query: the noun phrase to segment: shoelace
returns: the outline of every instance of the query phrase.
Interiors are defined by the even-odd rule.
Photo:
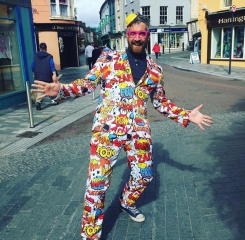
[[[136,214],[141,214],[141,213],[135,206],[133,207],[128,207],[132,213],[133,212],[136,216]]]

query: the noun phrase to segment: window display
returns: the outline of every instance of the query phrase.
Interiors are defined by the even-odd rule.
[[[225,58],[229,58],[230,56],[231,39],[231,28],[223,28],[223,56],[221,57]]]
[[[213,41],[211,46],[212,50],[212,57],[215,58],[221,58],[221,37],[222,29],[220,28],[218,28],[213,30]]]
[[[244,44],[244,27],[242,26],[238,26],[240,27],[235,27],[234,41],[233,50],[234,48],[233,58],[243,58]]]
[[[232,53],[231,58],[234,59],[244,59],[244,53],[243,55],[244,49],[245,40],[244,35],[244,26],[237,26],[233,28],[233,35],[231,40],[231,27],[221,28],[215,28],[212,30],[211,53],[211,58],[219,58],[223,59],[230,58],[230,50],[232,50]]]
[[[22,78],[20,63],[16,32],[15,21],[6,19],[0,19],[0,95],[2,95],[24,89]],[[4,5],[0,5],[0,12],[8,13],[9,6]],[[4,17],[9,17],[7,16],[1,15]]]

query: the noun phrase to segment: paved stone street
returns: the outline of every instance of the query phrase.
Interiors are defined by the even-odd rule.
[[[121,153],[113,173],[111,186],[107,193],[106,208],[102,240],[235,240],[245,240],[245,143],[245,96],[241,94],[245,89],[245,82],[237,81],[226,83],[227,79],[215,78],[210,77],[210,82],[205,83],[195,75],[196,81],[191,78],[192,73],[183,71],[178,74],[182,75],[182,85],[173,77],[178,73],[164,64],[166,71],[167,83],[169,98],[178,101],[178,105],[192,107],[189,99],[204,101],[204,110],[207,114],[211,114],[215,122],[211,129],[203,132],[191,123],[185,130],[169,119],[155,117],[150,109],[148,114],[152,121],[153,150],[154,166],[154,179],[136,204],[146,216],[146,221],[142,223],[136,223],[131,220],[126,213],[120,212],[118,206],[118,196],[129,176],[129,171],[125,154]],[[62,239],[66,240],[79,239],[82,202],[87,174],[90,135],[87,125],[83,126],[80,134],[73,135],[69,138],[62,138],[62,130],[66,134],[73,126],[68,126],[67,122],[81,121],[87,124],[96,103],[90,96],[87,100],[75,99],[73,103],[67,101],[57,106],[57,108],[47,107],[46,112],[41,112],[39,116],[63,111],[65,115],[60,114],[61,120],[48,119],[43,126],[38,125],[39,136],[46,134],[51,139],[45,142],[45,137],[35,140],[38,136],[28,140],[34,142],[28,146],[25,151],[16,150],[8,154],[4,149],[13,149],[26,139],[19,140],[14,142],[14,133],[10,137],[9,145],[3,148],[0,157],[0,238],[4,240],[53,240]],[[166,63],[167,56],[161,57],[160,64]],[[0,118],[11,119],[7,113]],[[75,69],[70,76],[76,79]],[[85,113],[79,111],[86,110],[86,103],[90,104]],[[53,124],[60,124],[65,121],[61,128]],[[10,116],[17,115],[16,111],[11,112]],[[50,132],[57,136],[52,140]],[[16,124],[13,131],[18,131]],[[62,74],[69,74],[68,70]]]

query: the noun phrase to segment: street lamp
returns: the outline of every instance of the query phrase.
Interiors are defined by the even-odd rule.
[[[171,32],[170,28],[171,29],[169,24],[169,54],[170,52],[171,45],[170,40],[170,30]]]
[[[229,10],[231,13],[231,30],[230,45],[229,64],[229,72],[227,73],[231,74],[231,59],[233,54],[232,50],[232,46],[233,30],[234,14],[234,13],[236,10],[236,6],[234,5],[232,6],[231,6]]]

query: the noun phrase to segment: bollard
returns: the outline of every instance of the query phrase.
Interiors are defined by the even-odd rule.
[[[92,94],[92,100],[96,99],[95,98],[95,91],[93,91]]]
[[[184,43],[182,43],[182,51],[184,51]]]
[[[30,123],[30,128],[33,128],[34,126],[33,114],[32,109],[32,103],[31,98],[29,85],[29,81],[26,81],[26,89],[28,104],[29,115]]]
[[[164,44],[162,47],[162,52],[164,55]]]

